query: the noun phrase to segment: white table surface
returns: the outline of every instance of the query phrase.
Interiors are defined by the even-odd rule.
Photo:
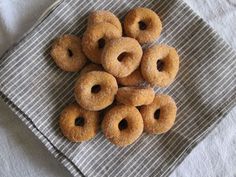
[[[54,158],[46,149],[43,145],[28,129],[12,112],[0,98],[0,177],[7,177],[71,177],[70,173],[58,162]],[[171,175],[171,177],[236,177],[236,107],[228,115],[207,138],[202,141]],[[32,26],[47,7],[55,1],[51,0],[0,0],[0,54],[8,48],[28,30]],[[236,0],[184,0],[201,16],[236,50]]]

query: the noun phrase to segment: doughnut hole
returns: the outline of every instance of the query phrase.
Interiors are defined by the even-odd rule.
[[[105,46],[106,41],[104,40],[106,39],[102,38],[98,40],[98,47],[99,49],[103,49]]]
[[[126,119],[125,118],[121,120],[118,125],[119,130],[121,130],[121,131],[127,128],[128,127],[128,123]]]
[[[138,23],[139,25],[139,29],[142,30],[146,30],[147,29],[147,25],[144,21],[139,21]]]
[[[154,119],[158,120],[160,117],[160,109],[157,109],[154,114]]]
[[[139,30],[144,31],[148,29],[148,27],[149,29],[152,23],[152,20],[148,18],[149,19],[143,19],[138,22],[138,26]]]
[[[75,120],[75,126],[82,126],[80,127],[84,126],[85,122],[85,121],[84,117],[77,117]]]
[[[101,90],[101,86],[99,85],[95,85],[91,88],[91,92],[94,94],[96,94],[100,92]]]
[[[157,62],[157,70],[161,72],[162,71],[164,70],[165,64],[163,60],[162,59],[158,59]]]
[[[120,54],[117,58],[119,62],[125,61],[123,60],[129,56],[129,53],[125,52],[124,52]]]
[[[69,57],[72,57],[73,55],[73,53],[71,49],[68,49],[67,52]]]

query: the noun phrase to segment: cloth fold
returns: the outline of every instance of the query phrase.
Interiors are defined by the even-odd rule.
[[[15,46],[6,52],[0,61],[0,87],[1,95],[13,110],[28,126],[37,137],[43,142],[50,152],[62,162],[74,176],[133,176],[137,175],[144,176],[167,176],[183,159],[200,140],[207,135],[235,104],[236,98],[235,66],[236,56],[234,52],[216,33],[181,0],[159,1],[154,0],[148,1],[137,0],[125,1],[105,0],[91,1],[84,0],[78,1],[64,0],[55,8]],[[165,135],[155,136],[143,135],[136,143],[126,148],[118,148],[110,144],[100,132],[92,141],[79,144],[68,142],[60,133],[58,125],[58,116],[65,105],[73,101],[73,87],[77,74],[63,72],[55,66],[49,55],[52,40],[57,36],[67,33],[81,35],[86,28],[86,17],[91,10],[102,9],[110,10],[122,19],[128,10],[137,6],[144,6],[152,9],[160,15],[164,25],[163,33],[156,43],[164,43],[176,47],[181,57],[180,71],[176,81],[169,87],[164,89],[156,88],[156,92],[163,92],[169,94],[175,98],[179,110],[176,123],[173,129]]]

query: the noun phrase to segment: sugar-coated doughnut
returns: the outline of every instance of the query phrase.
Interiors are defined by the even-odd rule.
[[[94,63],[90,63],[88,64],[80,71],[80,75],[93,71],[103,71],[103,69],[101,65],[93,64]]]
[[[114,14],[109,11],[105,10],[99,10],[97,11],[92,12],[89,14],[88,21],[88,28],[93,25],[99,23],[101,23],[106,22],[111,24],[115,26],[122,32],[122,26],[119,20]]]
[[[155,41],[160,35],[162,30],[162,25],[161,21],[159,17],[155,12],[150,9],[146,8],[138,7],[129,11],[125,18],[124,23],[124,31],[127,36],[134,38],[138,40],[140,44],[142,44]]]
[[[78,105],[78,104],[75,103],[68,105],[61,113],[59,122],[60,128],[64,136],[73,142],[80,142],[88,140],[94,137],[97,133],[100,127],[99,122],[99,113],[94,111],[89,111],[82,108]]]
[[[63,35],[55,40],[52,46],[51,53],[50,53],[57,66],[61,68],[62,70],[70,72],[76,72],[80,70],[85,64],[87,60],[85,56],[82,51],[81,42],[80,38],[74,35]]]
[[[174,48],[166,45],[156,45],[144,51],[141,63],[141,71],[143,78],[147,81],[152,85],[158,86],[161,87],[165,87],[171,84],[174,80],[176,76],[179,69],[179,58],[178,54]]]
[[[152,88],[148,88],[130,87],[123,87],[119,88],[116,96],[116,100],[120,103],[127,105],[134,106],[138,106],[151,104],[153,102],[155,95],[155,93],[153,89]]]
[[[101,63],[101,54],[104,48],[109,40],[121,37],[122,34],[120,30],[113,25],[109,23],[98,23],[89,27],[84,34],[82,40],[82,48],[86,56],[93,62],[99,64]]]
[[[123,37],[115,39],[109,41],[105,47],[102,54],[101,61],[103,67],[106,71],[119,78],[128,76],[129,75],[138,68],[141,60],[142,54],[142,49],[140,45],[135,39],[127,37]]]
[[[132,106],[121,105],[117,105],[112,108],[107,112],[106,113],[104,118],[102,122],[102,129],[104,134],[109,141],[118,146],[126,146],[133,143],[135,141],[139,138],[143,131],[143,122],[142,117],[138,109]]]
[[[129,75],[125,77],[121,78],[117,78],[118,85],[119,84],[125,86],[137,86],[143,83],[144,81],[144,80],[141,74],[140,68],[137,69]]]
[[[160,94],[155,96],[154,100],[151,104],[143,106],[141,106],[140,111],[141,114],[143,118],[144,124],[144,128],[145,132],[153,134],[161,134],[166,132],[171,129],[171,128],[174,124],[176,117],[177,108],[175,102],[170,96],[162,94]]]
[[[111,104],[112,104],[118,89],[117,81],[116,81],[115,77],[108,73],[103,71],[91,71],[80,76],[76,82],[75,87],[75,98],[78,104],[85,109],[93,111],[96,111],[101,110],[107,107]]]

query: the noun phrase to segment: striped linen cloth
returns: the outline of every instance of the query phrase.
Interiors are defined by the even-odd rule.
[[[6,102],[19,117],[44,144],[51,153],[75,176],[115,176],[119,177],[144,176],[168,176],[171,172],[191,151],[220,121],[236,103],[236,54],[216,33],[181,0],[81,0],[77,1],[71,0],[64,0],[59,3],[56,8],[51,9],[38,25],[33,28],[14,46],[6,52],[0,60],[0,94]],[[101,132],[92,140],[81,144],[69,142],[61,135],[58,124],[59,115],[65,105],[74,101],[73,94],[73,87],[78,74],[63,72],[54,64],[49,55],[52,40],[56,37],[66,33],[82,35],[86,27],[86,18],[91,10],[105,9],[114,12],[121,20],[129,10],[139,6],[151,8],[159,14],[163,22],[164,27],[161,37],[155,42],[164,43],[173,46],[177,49],[181,57],[180,70],[176,80],[170,87],[163,89],[156,88],[156,92],[162,92],[173,96],[177,103],[178,111],[176,123],[172,130],[163,135],[151,136],[144,133],[136,143],[125,148],[119,148],[109,143]]]

